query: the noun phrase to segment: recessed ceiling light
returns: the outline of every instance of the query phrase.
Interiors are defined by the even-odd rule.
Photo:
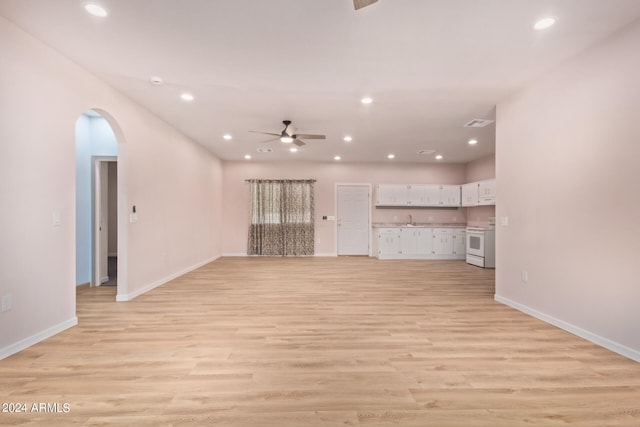
[[[341,158],[339,155],[335,155],[337,156],[334,156],[334,160],[338,161],[342,159]]]
[[[361,99],[361,103],[364,104],[371,104],[373,101],[374,100],[370,97],[364,97]]]
[[[180,96],[183,101],[185,101],[189,102],[194,100],[194,96],[192,94],[188,93],[182,93]]]
[[[294,153],[298,151],[298,148],[296,147],[292,147],[288,150],[293,153]]]
[[[537,21],[534,25],[533,28],[537,30],[541,30],[546,29],[552,26],[556,23],[556,18],[554,17],[547,17]]]
[[[352,141],[352,137],[348,135],[346,136],[342,139],[346,142],[350,142]]]
[[[470,139],[468,142],[469,145],[474,145],[478,143],[479,142],[475,139]]]
[[[151,76],[149,80],[151,84],[158,86],[163,84],[163,80],[161,77],[157,76]]]
[[[436,155],[435,158],[437,160],[442,160],[443,158],[443,156],[441,155]]]
[[[395,155],[394,154],[390,154],[386,157],[389,159],[394,159],[395,157]]]
[[[108,16],[109,14],[107,10],[103,7],[97,4],[93,3],[86,3],[84,6],[85,10],[90,14],[97,17],[104,18]]]
[[[251,159],[251,155],[248,154],[244,156],[244,159],[248,159],[247,160]]]
[[[230,140],[232,139],[232,135],[228,134],[223,135],[223,138],[226,140]]]

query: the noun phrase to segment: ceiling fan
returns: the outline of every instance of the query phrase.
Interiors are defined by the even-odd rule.
[[[260,131],[248,131],[251,132],[275,136],[278,138],[271,139],[264,142],[269,142],[278,139],[284,143],[293,143],[298,146],[302,146],[306,144],[300,138],[307,139],[326,139],[326,135],[308,134],[300,134],[296,133],[296,128],[292,126],[290,120],[285,120],[282,122],[285,126],[281,133],[266,132]]]
[[[379,0],[353,0],[354,4],[355,10],[358,10],[364,7],[368,6],[377,2]]]

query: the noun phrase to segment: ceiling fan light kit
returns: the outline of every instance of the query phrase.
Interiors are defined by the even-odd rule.
[[[292,143],[294,140],[295,139],[290,136],[286,135],[287,136],[282,136],[280,139],[281,142],[286,143]]]

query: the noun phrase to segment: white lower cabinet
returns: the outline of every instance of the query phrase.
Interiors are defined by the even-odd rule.
[[[433,249],[432,253],[436,255],[453,255],[453,248],[452,229],[448,228],[433,228]]]
[[[377,247],[374,254],[377,254],[378,258],[389,257],[396,257],[401,254],[401,228],[394,227],[392,228],[377,228]]]
[[[376,234],[374,255],[381,259],[465,259],[465,230],[462,228],[440,227],[387,227],[385,228],[376,228]]]
[[[431,252],[432,240],[431,229],[425,228],[406,227],[401,229],[400,238],[400,247],[402,255],[417,255]]]
[[[463,258],[466,254],[466,229],[453,229],[453,253],[456,255],[461,255]]]

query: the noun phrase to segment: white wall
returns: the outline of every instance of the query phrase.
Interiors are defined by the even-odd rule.
[[[497,240],[496,298],[640,361],[640,308],[640,280],[638,276],[638,262],[640,258],[640,143],[638,127],[640,111],[640,24],[637,23],[580,55],[527,88],[499,104],[497,110],[497,142],[496,165],[498,194],[497,217],[509,217],[509,226],[498,226]],[[521,279],[522,270],[528,272],[529,282],[524,284]]]
[[[97,109],[107,115],[118,139],[118,163],[119,192],[125,203],[119,209],[119,257],[123,258],[119,275],[127,278],[127,282],[118,288],[120,300],[131,298],[183,272],[221,255],[221,213],[222,181],[221,162],[201,147],[76,65],[0,17],[0,166],[0,237],[0,296],[12,296],[13,309],[0,313],[0,359],[75,324],[75,122],[86,109]],[[128,213],[134,203],[138,208],[139,222],[128,224]],[[59,213],[61,224],[56,227],[52,222],[53,212]]]

